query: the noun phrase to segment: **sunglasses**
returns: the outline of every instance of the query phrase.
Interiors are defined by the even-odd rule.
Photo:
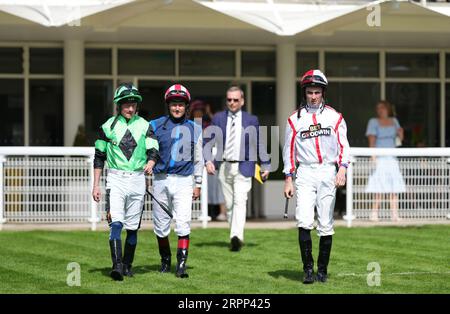
[[[227,98],[227,101],[230,102],[239,102],[240,100],[241,99],[231,98]]]

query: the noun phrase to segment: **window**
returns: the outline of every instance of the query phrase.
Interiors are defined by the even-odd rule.
[[[318,53],[316,52],[297,52],[297,76],[301,76],[307,71],[313,69],[318,69],[319,67],[319,60]]]
[[[63,105],[63,80],[57,79],[50,79],[46,80],[36,79],[30,79],[30,145],[39,146],[60,146],[64,145],[64,126]]]
[[[112,101],[113,93],[112,84],[112,80],[85,80],[85,127],[87,144],[90,146],[94,145],[100,127],[107,119],[113,115],[112,108],[113,108]]]
[[[327,52],[325,55],[326,75],[330,77],[379,77],[379,57],[378,53],[362,53],[340,52]]]
[[[17,146],[24,145],[24,122],[23,118],[24,114],[24,94],[23,87],[24,85],[23,80],[17,79],[0,79],[0,102],[2,109],[2,113],[0,116],[0,146],[11,146],[9,145]]]
[[[172,86],[172,82],[166,81],[154,81],[141,80],[139,83],[139,90],[142,96],[143,100],[140,106],[139,111],[139,116],[140,116],[147,120],[151,120],[159,117],[168,113],[167,107],[164,101],[164,94],[168,87]]]
[[[438,78],[439,74],[439,56],[437,53],[433,54],[417,53],[386,53],[386,77],[415,77]]]
[[[349,142],[351,146],[362,147],[368,146],[368,142],[365,135],[367,126],[369,119],[375,116],[375,107],[380,98],[380,85],[377,83],[341,82],[343,83],[332,82],[329,85],[326,96],[330,106],[342,113],[347,124],[348,132],[347,134]]]
[[[23,53],[22,48],[0,48],[0,73],[6,73],[10,74],[17,73],[23,73],[22,58]]]
[[[180,71],[180,75],[199,76],[235,76],[235,51],[203,51],[185,50],[179,52]]]
[[[276,88],[274,82],[252,82],[252,113],[256,115],[259,119],[260,125],[273,126],[277,125],[276,116],[276,110],[275,106],[276,102]]]
[[[118,52],[118,73],[121,75],[175,75],[175,50],[142,50],[120,49]]]
[[[279,138],[275,139],[272,139],[271,126],[277,126],[276,113],[276,82],[251,82],[252,96],[252,113],[257,116],[260,124],[260,126],[266,126],[265,144],[267,153],[274,155],[278,153],[279,159],[277,160],[272,160],[272,168],[273,172],[270,174],[269,179],[274,180],[280,180],[284,179],[284,175],[282,172],[282,151],[280,145],[272,146],[272,142],[283,145],[285,139],[281,139],[281,144]],[[284,125],[280,127],[279,131],[284,133]],[[272,151],[273,149],[278,150],[278,152]]]
[[[85,49],[85,74],[112,74],[111,66],[112,62],[111,49]]]
[[[199,99],[209,104],[212,113],[224,110],[226,106],[226,91],[231,85],[235,85],[228,81],[186,81],[185,85],[191,93],[193,100]],[[242,88],[244,92],[244,97],[247,105],[247,96],[246,92],[245,85],[237,84]],[[245,104],[243,108],[244,111],[248,110],[248,108]]]
[[[242,66],[242,76],[251,77],[275,77],[275,52],[271,51],[243,51],[241,60]]]
[[[63,74],[63,49],[59,48],[30,48],[30,73],[35,74]]]
[[[450,78],[450,53],[446,54],[446,77],[449,78]]]
[[[402,146],[417,147],[425,146],[432,147],[440,145],[439,137],[440,123],[440,117],[439,104],[440,96],[438,83],[386,83],[386,94],[387,98],[394,106],[400,125],[405,129],[405,139]]]

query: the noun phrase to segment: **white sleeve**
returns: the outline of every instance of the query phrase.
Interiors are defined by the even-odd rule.
[[[338,158],[338,165],[344,164],[348,165],[350,164],[350,160],[349,149],[350,148],[349,143],[347,137],[347,128],[345,120],[341,117],[342,120],[338,126],[337,134],[338,144],[339,157]]]
[[[296,131],[293,123],[289,117],[286,124],[285,139],[283,151],[283,162],[284,164],[283,173],[287,175],[295,173],[296,166],[295,157],[296,153],[295,146]]]

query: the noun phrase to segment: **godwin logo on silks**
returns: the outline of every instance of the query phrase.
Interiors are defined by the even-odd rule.
[[[331,128],[322,128],[320,122],[319,124],[311,125],[310,124],[309,130],[301,132],[301,138],[303,139],[307,139],[322,136],[330,136],[331,134]]]

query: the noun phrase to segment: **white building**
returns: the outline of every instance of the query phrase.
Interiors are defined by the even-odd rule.
[[[219,0],[92,0],[66,1],[0,0],[0,102],[3,109],[0,121],[0,145],[72,145],[79,125],[85,125],[89,144],[93,144],[97,128],[115,110],[111,100],[114,88],[122,81],[133,81],[145,96],[140,114],[149,119],[162,114],[166,111],[162,99],[163,91],[174,81],[181,82],[189,88],[193,97],[210,102],[216,111],[224,107],[225,89],[232,83],[240,84],[246,92],[246,110],[258,115],[262,125],[280,125],[283,132],[286,118],[296,106],[300,97],[297,78],[308,69],[320,67],[328,76],[330,84],[327,95],[330,104],[343,113],[349,125],[349,139],[352,146],[366,146],[365,130],[368,119],[374,115],[374,106],[379,99],[387,99],[394,104],[399,121],[405,129],[405,146],[450,146],[449,106],[450,100],[450,3],[443,1],[391,1]]]

